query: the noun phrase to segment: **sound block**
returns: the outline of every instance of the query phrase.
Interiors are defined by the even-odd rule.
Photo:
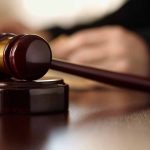
[[[47,113],[66,112],[68,109],[69,86],[67,84],[66,85],[62,79],[52,79],[46,80],[42,79],[44,80],[26,81],[6,80],[0,82],[0,114],[40,114]]]

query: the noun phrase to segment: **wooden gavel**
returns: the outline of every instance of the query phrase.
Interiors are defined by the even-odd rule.
[[[38,36],[34,35],[18,35],[4,33],[0,35],[0,67],[1,77],[14,77],[18,79],[29,80],[35,80],[40,78],[47,72],[49,68],[76,75],[89,79],[108,84],[124,88],[148,92],[150,91],[150,80],[147,78],[131,75],[113,72],[112,71],[108,71],[85,66],[78,65],[58,60],[52,59],[52,53],[49,44],[42,38]]]

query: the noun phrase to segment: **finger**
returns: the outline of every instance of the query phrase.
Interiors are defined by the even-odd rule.
[[[125,59],[119,58],[121,59],[110,58],[109,61],[97,62],[92,63],[93,67],[94,67],[105,70],[117,72],[124,73],[132,73],[134,72],[132,67],[130,63],[130,62]]]
[[[105,35],[103,31],[102,33],[103,30],[101,29],[95,28],[97,29],[84,30],[74,34],[75,35],[70,36],[69,41],[67,42],[69,42],[68,46],[70,49],[74,49],[82,46],[88,45],[92,45],[97,43],[104,42],[106,40],[106,36],[103,35]]]
[[[67,59],[71,62],[76,63],[83,64],[87,65],[86,64],[94,63],[95,62],[99,62],[106,61],[106,60],[109,55],[108,56],[107,51],[105,47],[104,45],[104,47],[99,45],[95,45],[93,46],[83,47],[79,49],[75,50],[77,51],[73,53],[71,53]]]
[[[69,54],[65,52],[64,48],[65,46],[68,42],[69,37],[65,35],[62,35],[57,38],[49,42],[50,45],[52,50],[53,56],[59,58],[66,58],[68,55]]]
[[[108,38],[105,33],[106,32],[105,30],[96,28],[96,29],[87,30],[83,31],[81,31],[69,37],[58,38],[58,40],[54,40],[56,41],[51,43],[51,47],[53,48],[55,52],[54,53],[60,57],[61,56],[67,55],[72,52],[76,49],[77,49],[83,46],[89,45],[93,45],[97,43],[102,44],[107,41],[107,37]]]

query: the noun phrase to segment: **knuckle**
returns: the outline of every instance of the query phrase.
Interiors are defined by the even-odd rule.
[[[124,61],[119,62],[116,69],[120,72],[126,73],[130,73],[131,68],[129,67],[131,67],[128,61],[126,60],[122,60]]]
[[[124,36],[125,32],[126,33],[124,28],[120,26],[116,26],[115,28],[114,26],[114,31],[115,35],[120,37]]]

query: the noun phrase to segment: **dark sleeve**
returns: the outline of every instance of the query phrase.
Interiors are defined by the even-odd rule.
[[[106,25],[120,25],[128,29],[136,32],[142,36],[146,41],[150,43],[150,0],[128,0],[125,4],[124,6],[123,6],[118,10],[110,15],[107,16],[99,20],[94,21],[89,24],[79,25],[77,25],[69,29],[64,29],[59,27],[55,27],[48,30],[53,34],[54,38],[55,37],[61,34],[69,34],[69,35],[75,32],[80,30],[89,28],[98,27]]]

